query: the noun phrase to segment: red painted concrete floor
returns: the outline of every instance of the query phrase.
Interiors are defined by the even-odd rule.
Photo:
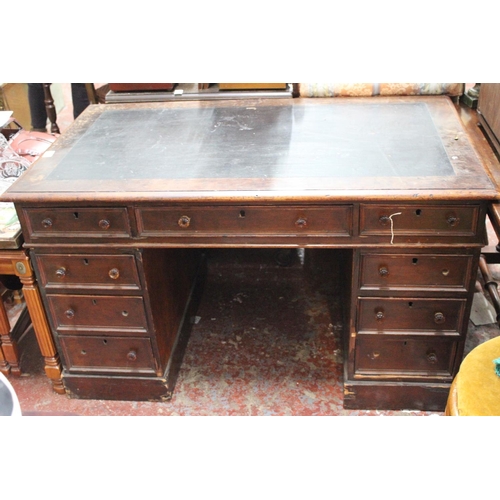
[[[8,377],[17,393],[23,415],[159,415],[300,415],[304,416],[323,415],[382,415],[419,416],[442,415],[438,412],[405,411],[349,410],[343,409],[341,325],[339,289],[341,285],[335,275],[335,268],[325,281],[325,273],[309,272],[307,262],[303,266],[297,254],[291,267],[282,267],[275,263],[276,250],[211,250],[208,254],[208,273],[204,291],[183,360],[172,400],[167,402],[134,402],[73,399],[53,392],[43,370],[43,363],[32,331],[20,342],[22,377]],[[497,326],[475,327],[471,324],[467,349],[500,333]]]

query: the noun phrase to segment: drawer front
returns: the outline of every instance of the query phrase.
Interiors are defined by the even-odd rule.
[[[472,255],[441,255],[419,254],[361,254],[360,290],[381,290],[385,289],[394,290],[428,289],[461,291],[466,292],[470,283],[473,259]]]
[[[144,334],[148,333],[147,321],[144,304],[143,297],[115,296],[60,295],[52,294],[47,296],[49,311],[56,329],[60,333],[77,332],[92,332],[105,331],[109,334],[123,334],[127,332],[131,334]]]
[[[461,206],[439,205],[430,205],[426,204],[406,206],[386,205],[369,205],[361,204],[360,209],[360,235],[403,235],[416,236],[423,235],[430,236],[434,235],[463,236],[477,236],[480,205]]]
[[[462,326],[467,299],[452,299],[376,298],[359,298],[358,303],[358,332],[442,332],[459,334]]]
[[[134,255],[93,255],[35,254],[35,261],[39,271],[39,281],[46,289],[61,288],[110,289],[139,290],[141,285]]]
[[[454,372],[454,365],[459,344],[458,338],[422,336],[417,338],[398,335],[380,335],[374,334],[362,335],[356,337],[356,348],[354,364],[355,376],[408,378],[420,376],[452,379]]]
[[[62,348],[66,369],[72,372],[107,372],[156,374],[156,366],[150,340],[146,338],[114,337],[62,336],[58,338]]]
[[[162,235],[175,236],[202,236],[217,235],[221,236],[262,235],[299,235],[350,236],[352,232],[352,206],[314,207],[288,207],[284,208],[243,206],[238,207],[230,206],[219,207],[151,208],[137,208],[138,229],[141,236],[158,236]]]
[[[52,237],[64,238],[87,237],[127,237],[132,236],[126,208],[74,208],[54,208],[42,209],[23,209],[28,229],[29,236],[37,238]]]

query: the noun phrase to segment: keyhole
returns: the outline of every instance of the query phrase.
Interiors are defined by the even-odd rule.
[[[415,212],[416,215],[419,216],[421,215],[421,209],[417,209]]]
[[[246,215],[245,210],[240,210],[239,215],[240,218],[244,218]]]
[[[79,214],[78,212],[74,212],[73,214],[75,219],[78,219],[79,218]]]
[[[125,317],[127,317],[129,313],[127,312],[129,311],[124,311],[126,310],[122,311],[122,315]]]
[[[418,258],[413,258],[412,261],[412,262],[415,266],[418,262]]]
[[[103,340],[103,344],[105,344],[106,345],[108,341],[105,339]]]
[[[89,263],[88,259],[84,258],[86,259],[83,259],[83,261],[84,265],[88,265]]]
[[[84,350],[82,350],[81,353],[82,355],[86,355],[88,353]]]
[[[93,305],[97,305],[97,301],[94,299],[92,299],[92,303]]]
[[[409,302],[408,305],[411,309],[413,306],[413,302]]]

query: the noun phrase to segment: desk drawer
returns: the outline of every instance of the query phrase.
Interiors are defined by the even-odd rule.
[[[466,292],[470,283],[473,259],[472,255],[407,254],[406,254],[371,253],[361,255],[360,290],[413,290],[429,289],[445,291],[449,290]]]
[[[358,332],[429,332],[459,334],[462,326],[467,299],[383,298],[366,297],[358,299]]]
[[[417,205],[373,205],[361,204],[360,209],[360,235],[390,235],[429,236],[473,236],[477,235],[480,209],[479,205],[462,206],[458,205],[431,205],[427,204]]]
[[[352,232],[352,206],[348,205],[342,206],[316,207],[289,207],[221,206],[176,208],[172,207],[160,208],[137,208],[137,215],[139,236],[158,236],[162,235],[175,236],[201,236],[216,235],[220,236],[245,235],[321,235],[350,236]]]
[[[44,209],[30,208],[23,210],[28,228],[29,235],[36,238],[53,237],[63,238],[88,237],[127,237],[131,236],[131,231],[126,208],[50,208]]]
[[[453,377],[454,365],[459,343],[458,338],[422,336],[417,338],[408,336],[396,335],[370,334],[368,335],[358,335],[356,339],[356,349],[354,365],[355,376],[403,378],[422,377],[451,379]]]
[[[49,294],[47,299],[52,320],[58,333],[79,332],[97,332],[101,331],[111,335],[117,335],[126,333],[135,334],[146,334],[148,330],[147,320],[143,298],[127,296],[77,295]]]
[[[61,336],[59,340],[63,351],[66,367],[70,372],[82,372],[89,373],[93,372],[134,373],[155,374],[156,366],[150,340],[146,338],[133,338],[77,336]]]
[[[95,255],[35,254],[35,261],[39,271],[39,280],[46,289],[63,288],[108,289],[140,290],[141,285],[134,255]]]

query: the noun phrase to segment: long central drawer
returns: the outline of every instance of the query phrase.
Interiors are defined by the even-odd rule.
[[[317,207],[292,206],[288,207],[248,206],[175,207],[151,208],[145,207],[137,208],[136,213],[139,236],[195,236],[216,235],[233,236],[246,234],[251,235],[321,235],[352,236],[352,205],[337,205],[339,206]]]

